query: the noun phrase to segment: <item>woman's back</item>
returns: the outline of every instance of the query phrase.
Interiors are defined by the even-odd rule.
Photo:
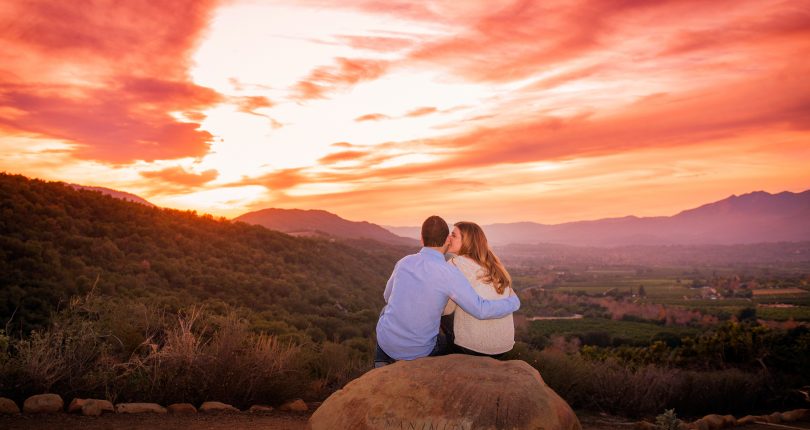
[[[455,306],[454,315],[454,326],[455,344],[474,351],[490,355],[503,353],[512,349],[514,345],[514,324],[512,315],[497,319],[479,320],[467,313],[459,307]],[[504,299],[508,298],[511,292],[509,286],[505,289],[503,294],[498,294],[493,286],[479,278],[483,271],[480,265],[471,259],[463,256],[455,256],[447,264],[453,264],[464,274],[474,289],[482,298],[490,300]],[[448,304],[448,308],[453,307],[452,301]]]

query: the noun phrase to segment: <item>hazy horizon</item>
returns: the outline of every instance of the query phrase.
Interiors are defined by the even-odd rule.
[[[810,123],[807,118],[810,35],[809,1],[662,2],[629,4],[513,1],[506,2],[326,1],[186,1],[166,3],[100,1],[83,8],[59,2],[10,2],[0,12],[0,171],[134,193],[159,206],[200,211],[230,218],[261,208],[323,209],[349,219],[391,226],[416,226],[427,212],[486,224],[527,221],[549,224],[629,216],[665,216],[752,191],[800,192],[810,188]]]

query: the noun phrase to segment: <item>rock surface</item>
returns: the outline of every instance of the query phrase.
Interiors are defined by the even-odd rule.
[[[236,408],[229,404],[213,401],[208,401],[210,402],[205,402],[200,406],[199,411],[202,412],[219,412],[223,411],[232,412],[239,412],[239,409]]]
[[[282,411],[305,412],[309,410],[309,409],[305,402],[301,399],[296,399],[296,400],[288,402],[280,406],[278,410]]]
[[[76,398],[74,398],[70,403],[67,409],[68,414],[69,413],[73,413],[80,412],[82,408],[86,402],[86,399]]]
[[[273,411],[273,408],[269,406],[261,405],[254,405],[249,408],[249,412],[253,413],[262,412],[269,412]]]
[[[82,415],[87,416],[100,416],[102,413],[102,408],[100,403],[93,399],[89,399],[81,406],[81,411]]]
[[[477,429],[516,429],[581,430],[580,422],[568,404],[548,387],[534,368],[522,361],[499,361],[491,358],[462,355],[449,355],[400,362],[370,371],[333,394],[318,408],[310,419],[309,425],[312,430],[418,428]]]
[[[146,413],[155,413],[164,414],[168,411],[159,404],[151,403],[120,403],[115,405],[115,411],[118,413],[127,413],[131,414]]]
[[[783,421],[788,423],[792,422],[805,420],[810,417],[809,409],[797,409],[795,410],[787,411],[782,413],[781,416]]]
[[[197,409],[193,405],[189,403],[176,403],[168,406],[167,408],[168,412],[175,414],[192,414],[197,413]]]
[[[23,407],[23,411],[26,413],[54,413],[61,412],[64,406],[64,402],[60,395],[54,394],[41,394],[32,396],[25,400]]]
[[[20,414],[20,410],[16,403],[12,400],[4,397],[0,397],[0,415],[16,415]]]
[[[68,406],[68,413],[81,413],[87,416],[97,416],[106,411],[110,412],[114,412],[115,410],[111,402],[99,399],[88,399],[74,398]]]
[[[702,420],[706,422],[709,430],[718,430],[724,427],[724,419],[722,416],[715,414],[711,414],[703,417]]]
[[[742,426],[751,424],[755,423],[757,418],[756,417],[751,415],[747,415],[747,416],[741,418],[736,421],[736,425],[738,426]]]

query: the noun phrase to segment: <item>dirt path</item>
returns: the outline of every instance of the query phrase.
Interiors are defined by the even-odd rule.
[[[181,430],[189,429],[202,430],[256,430],[260,429],[287,430],[304,430],[309,414],[280,413],[273,412],[259,414],[243,413],[219,414],[169,415],[141,414],[136,415],[106,414],[99,417],[87,417],[67,414],[7,417],[0,416],[0,429],[9,430],[30,430],[37,429],[70,430],[149,430],[158,429]]]
[[[253,414],[247,413],[198,414],[185,416],[144,414],[136,415],[106,414],[100,417],[85,417],[77,415],[60,414],[54,415],[0,416],[0,430],[25,430],[42,429],[65,430],[148,430],[160,429],[179,430],[191,429],[200,430],[304,430],[310,414],[300,414],[279,412]],[[632,430],[635,420],[625,418],[577,412],[584,430]],[[747,430],[780,430],[803,429],[810,430],[810,421],[783,425],[775,425],[755,424],[740,428]]]

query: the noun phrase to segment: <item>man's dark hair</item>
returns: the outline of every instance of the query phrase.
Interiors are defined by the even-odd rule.
[[[445,220],[438,216],[429,216],[423,223],[421,230],[421,236],[425,247],[440,247],[444,245],[446,240],[449,235],[449,228]]]

